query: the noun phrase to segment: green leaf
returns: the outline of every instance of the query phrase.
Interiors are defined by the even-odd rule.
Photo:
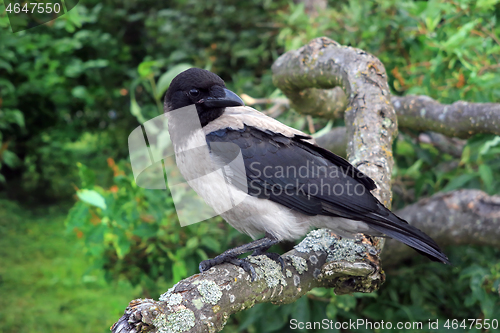
[[[23,113],[19,110],[15,109],[2,109],[4,110],[0,110],[0,128],[9,128],[8,124],[12,124],[13,123],[19,125],[19,127],[24,128],[25,126],[25,121]]]
[[[90,254],[95,257],[101,257],[105,249],[104,244],[105,235],[108,230],[107,226],[101,223],[95,227],[91,228],[86,235],[85,240],[86,245],[87,243],[87,249]]]
[[[475,20],[473,21],[468,23],[464,25],[445,42],[442,44],[442,48],[449,52],[455,52],[460,51],[461,45],[468,36],[469,36],[470,32],[478,22]]]
[[[83,189],[78,191],[77,192],[77,196],[83,201],[94,206],[98,207],[102,209],[106,209],[107,208],[105,200],[103,196],[94,190],[91,190]]]
[[[479,155],[484,155],[488,153],[491,148],[499,144],[500,144],[500,136],[495,136],[494,138],[485,142],[481,147],[479,151]]]
[[[491,166],[485,165],[487,164],[483,164],[479,166],[479,173],[480,177],[488,191],[490,193],[493,189],[493,173],[490,167]]]
[[[477,9],[490,10],[494,9],[495,5],[499,3],[500,1],[500,0],[478,0],[476,6]]]
[[[154,223],[141,223],[133,232],[133,234],[142,238],[150,238],[156,236],[157,233],[159,228],[158,224]]]
[[[11,115],[15,123],[21,127],[22,128],[26,127],[25,126],[25,119],[23,113],[19,110],[11,110]]]
[[[469,145],[468,145],[466,146],[465,146],[462,152],[461,160],[460,163],[461,165],[466,164],[470,161],[471,153],[471,149]]]
[[[155,72],[152,70],[156,67],[160,67],[162,64],[162,62],[157,60],[153,60],[151,61],[145,61],[139,64],[138,68],[138,72],[141,77],[145,78],[152,75]]]
[[[186,243],[186,248],[189,249],[196,249],[198,246],[198,238],[194,237],[192,238],[190,238]]]
[[[77,86],[72,89],[71,93],[73,97],[83,99],[86,97],[87,93],[86,87],[79,85],[81,86]]]
[[[209,249],[215,252],[220,252],[221,250],[220,243],[215,240],[214,238],[207,236],[205,237],[203,237],[201,241],[201,244],[205,246]]]
[[[96,68],[103,68],[108,66],[109,65],[109,61],[105,59],[93,59],[95,60],[90,60],[84,63],[84,67],[85,69]]]
[[[176,261],[172,266],[173,276],[173,280],[175,281],[179,281],[187,276],[187,270],[185,265],[184,262],[180,261]]]
[[[462,188],[464,185],[477,176],[476,173],[467,173],[469,174],[464,174],[454,178],[445,186],[445,188],[441,191],[446,192],[460,188]]]
[[[338,308],[336,303],[331,302],[327,305],[326,310],[326,314],[329,319],[336,319],[337,314],[338,312]]]
[[[146,120],[142,114],[141,109],[141,108],[137,102],[134,95],[134,97],[131,97],[131,105],[130,110],[133,116],[134,115],[140,123],[145,123],[146,121]]]
[[[89,207],[81,202],[77,202],[70,210],[68,215],[65,221],[67,228],[66,232],[68,233],[73,231],[73,228],[83,226],[88,220],[90,216],[89,213]]]
[[[8,166],[11,168],[14,168],[20,165],[21,164],[21,160],[17,157],[17,155],[12,152],[8,150],[5,150],[0,157],[3,162]]]
[[[5,69],[8,73],[12,73],[13,71],[13,69],[11,65],[6,61],[2,59],[0,59],[0,68],[1,68]]]
[[[422,166],[423,162],[423,160],[422,159],[418,159],[413,165],[409,167],[405,173],[408,176],[413,178],[417,178],[420,177],[420,170]]]
[[[124,256],[130,252],[131,243],[125,233],[121,233],[118,235],[118,239],[114,244],[115,249],[119,258],[123,260]]]
[[[159,77],[157,84],[156,98],[160,98],[165,92],[168,88],[173,78],[182,72],[188,69],[193,67],[192,65],[184,63],[183,63],[176,65],[171,68],[166,72]]]
[[[297,319],[297,320],[301,322],[305,322],[309,321],[310,317],[310,308],[308,303],[308,299],[307,297],[303,297],[298,300],[295,303],[293,314],[293,317]]]
[[[79,170],[79,176],[82,183],[82,188],[91,189],[95,184],[96,177],[94,172],[86,166],[79,162],[78,161],[77,166]]]

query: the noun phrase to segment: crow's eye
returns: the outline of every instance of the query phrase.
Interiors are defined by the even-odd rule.
[[[193,97],[198,97],[200,93],[201,92],[197,89],[192,89],[189,91],[189,95]]]

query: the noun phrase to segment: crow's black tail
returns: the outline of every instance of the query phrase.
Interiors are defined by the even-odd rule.
[[[388,236],[402,242],[416,250],[416,251],[434,261],[450,264],[448,259],[433,239],[415,227],[411,226],[404,220],[400,218],[391,212],[380,203],[379,212],[370,214],[371,219],[370,224],[371,228]]]

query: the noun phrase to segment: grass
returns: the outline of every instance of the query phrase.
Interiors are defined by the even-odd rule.
[[[29,211],[10,201],[0,199],[0,333],[24,333],[67,332],[77,333],[92,332],[109,332],[109,328],[122,314],[129,301],[140,296],[140,289],[134,288],[126,281],[121,281],[108,285],[100,272],[88,271],[90,263],[83,251],[83,246],[64,234],[64,222],[67,212],[67,207],[49,207]]]

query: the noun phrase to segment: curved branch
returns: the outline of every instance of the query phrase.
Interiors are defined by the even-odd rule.
[[[429,198],[423,199],[396,212],[400,216],[416,227],[423,231],[442,245],[461,245],[465,244],[500,247],[500,195],[488,196],[484,191],[464,189],[446,193],[439,193]],[[385,249],[382,258],[387,259],[386,264],[393,265],[415,254],[412,250],[401,243],[391,239],[386,241]]]
[[[333,102],[332,96],[339,96],[339,89],[334,87],[341,87],[349,98],[345,116],[348,140],[347,155],[352,164],[377,182],[378,189],[374,193],[385,206],[390,207],[391,199],[390,182],[393,164],[392,151],[392,141],[397,131],[397,123],[395,111],[390,101],[390,93],[384,66],[376,57],[361,50],[350,47],[343,46],[323,36],[313,40],[305,46],[295,51],[290,51],[278,58],[272,67],[273,73],[273,83],[287,95],[293,105],[300,105],[304,100],[313,99],[325,100],[321,104],[327,105]],[[327,107],[322,114],[333,118],[336,113]],[[307,97],[309,93],[313,93],[311,97]]]
[[[302,114],[331,119],[340,118],[344,116],[344,112],[348,103],[348,101],[344,92],[341,87],[336,87],[332,89],[303,88],[299,93],[293,93],[291,94],[284,91],[285,94],[290,97],[292,108],[299,111]]]
[[[451,155],[451,156],[460,158],[462,155],[462,151],[467,141],[456,138],[450,138],[435,132],[421,132],[418,138],[419,142],[431,144],[440,151]],[[345,156],[347,144],[346,127],[335,127],[326,133],[316,138],[315,139],[317,144],[341,156]]]

